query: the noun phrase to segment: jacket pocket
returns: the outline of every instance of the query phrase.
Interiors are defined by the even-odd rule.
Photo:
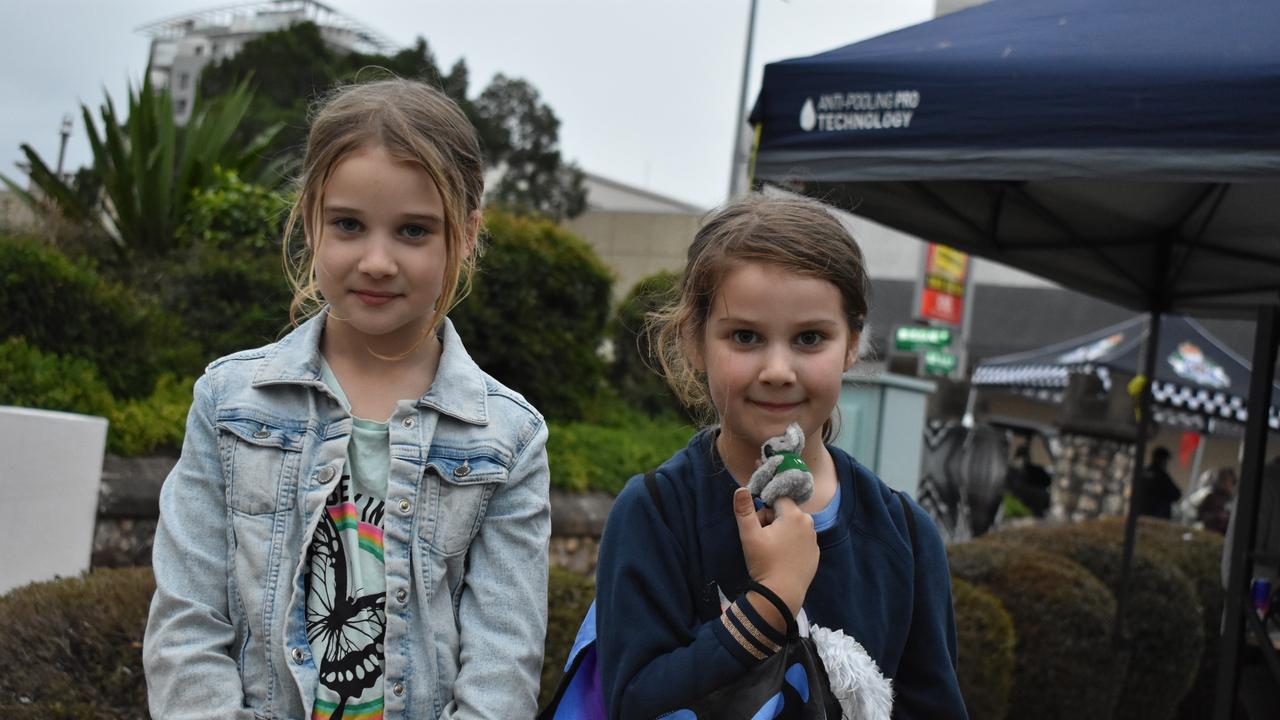
[[[508,477],[508,468],[495,457],[473,451],[431,447],[429,454],[425,480],[431,485],[434,499],[430,521],[423,526],[422,537],[433,551],[444,556],[454,556],[466,550],[482,523],[488,502],[493,493]]]
[[[253,417],[230,415],[218,418],[219,441],[223,454],[228,485],[227,500],[231,508],[243,514],[258,515],[293,509],[295,500],[298,470],[305,430],[274,421]]]

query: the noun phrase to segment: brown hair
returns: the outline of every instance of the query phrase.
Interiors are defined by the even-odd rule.
[[[847,322],[855,341],[862,331],[869,305],[869,284],[862,253],[852,236],[821,202],[796,196],[768,196],[754,192],[719,207],[708,216],[689,247],[686,267],[680,282],[678,297],[668,306],[650,317],[649,329],[663,374],[681,402],[711,421],[715,416],[705,375],[695,369],[688,359],[689,350],[701,343],[714,297],[726,272],[736,264],[747,262],[765,263],[809,277],[830,281],[840,292]],[[830,422],[824,428],[824,437],[831,434]]]
[[[483,162],[476,130],[457,104],[441,91],[421,82],[395,78],[338,87],[318,103],[313,113],[296,200],[287,219],[284,236],[285,271],[295,294],[289,311],[292,323],[315,314],[324,304],[317,286],[315,271],[315,246],[319,243],[324,190],[337,165],[350,154],[367,146],[381,146],[395,160],[417,164],[434,180],[443,201],[446,262],[441,296],[429,326],[432,333],[449,310],[467,294],[477,254],[469,225],[473,214],[480,209],[483,195]],[[291,244],[300,219],[309,242]]]

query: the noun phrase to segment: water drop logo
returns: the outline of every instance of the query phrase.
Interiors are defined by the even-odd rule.
[[[813,130],[816,125],[816,113],[814,104],[811,98],[807,98],[800,113],[799,123],[801,128],[807,132]]]

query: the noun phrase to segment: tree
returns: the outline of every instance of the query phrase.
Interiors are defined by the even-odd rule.
[[[558,148],[559,121],[552,109],[541,101],[537,91],[529,82],[498,75],[474,101],[468,97],[469,73],[464,60],[457,61],[447,73],[442,72],[425,39],[419,37],[414,45],[389,55],[338,52],[323,41],[318,26],[307,21],[247,42],[238,54],[206,68],[201,78],[201,92],[207,97],[216,97],[249,78],[258,92],[236,137],[244,142],[275,122],[285,127],[267,151],[269,156],[297,166],[304,154],[308,107],[337,82],[354,82],[376,77],[379,68],[399,77],[416,79],[436,85],[457,102],[476,127],[491,166],[502,170],[502,178],[490,192],[490,200],[514,212],[558,219],[575,216],[586,208],[582,171],[563,159]]]
[[[20,146],[30,165],[30,177],[39,194],[29,193],[9,178],[0,175],[2,181],[39,214],[56,207],[65,217],[91,225],[113,240],[122,256],[134,250],[151,255],[162,255],[179,243],[178,229],[194,191],[213,182],[219,167],[251,178],[260,166],[260,153],[279,129],[269,124],[246,143],[232,142],[232,136],[254,97],[245,81],[238,82],[219,98],[208,101],[198,100],[191,118],[183,128],[175,125],[170,91],[154,89],[148,76],[138,90],[129,89],[128,116],[121,120],[109,96],[101,107],[102,130],[100,134],[87,105],[81,107],[94,158],[93,173],[102,192],[93,191],[93,184],[81,175],[70,184],[56,174],[28,144]]]

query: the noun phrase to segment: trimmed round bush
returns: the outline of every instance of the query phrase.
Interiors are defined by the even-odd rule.
[[[472,357],[486,371],[527,398],[548,418],[559,420],[579,420],[604,383],[604,364],[598,353],[609,314],[612,273],[584,241],[550,221],[520,218],[497,209],[486,212],[487,246],[477,268],[471,294],[449,314]]]
[[[595,587],[593,579],[553,565],[550,570],[548,592],[548,622],[539,696],[539,707],[545,707],[552,697],[559,681],[579,627],[594,597]]]
[[[649,334],[645,330],[649,315],[668,304],[678,291],[679,274],[669,271],[661,271],[641,279],[620,303],[611,323],[614,357],[609,373],[611,383],[623,400],[650,415],[671,414],[684,417],[688,415],[658,370],[658,361],[652,350]]]
[[[1123,665],[1115,656],[1111,632],[1116,603],[1107,588],[1085,568],[1061,556],[1037,550],[983,540],[949,546],[948,551],[952,575],[982,588],[997,598],[1012,621],[1016,637],[1013,682],[1009,697],[1007,717],[1043,720],[1099,720],[1111,717],[1120,689]]]
[[[1012,619],[995,596],[978,586],[959,578],[953,578],[952,587],[956,616],[958,643],[958,676],[960,687],[971,720],[1001,720],[1007,716],[1015,665],[1014,651],[1016,639]]]
[[[19,588],[0,598],[0,694],[0,718],[147,718],[146,690],[142,664],[142,644],[154,582],[150,568],[101,569],[80,577],[37,583]]]
[[[1224,607],[1224,599],[1221,578],[1221,560],[1225,538],[1216,533],[1193,529],[1157,518],[1141,517],[1138,524],[1137,547],[1140,552],[1148,553],[1178,567],[1192,583],[1201,605],[1205,641],[1196,678],[1180,704],[1177,716],[1183,720],[1198,720],[1212,715],[1218,665],[1220,628]],[[1108,517],[1087,524],[1117,543],[1123,543],[1124,517]]]
[[[1129,601],[1123,619],[1127,634],[1128,666],[1114,716],[1117,720],[1166,720],[1175,716],[1179,702],[1188,691],[1196,675],[1204,645],[1202,610],[1194,589],[1187,577],[1173,564],[1162,559],[1140,545],[1135,550],[1129,578]],[[1003,531],[992,536],[991,541],[1027,545],[1058,554],[1083,565],[1118,597],[1122,554],[1122,537],[1102,531],[1090,523],[1058,527],[1032,527]]]

